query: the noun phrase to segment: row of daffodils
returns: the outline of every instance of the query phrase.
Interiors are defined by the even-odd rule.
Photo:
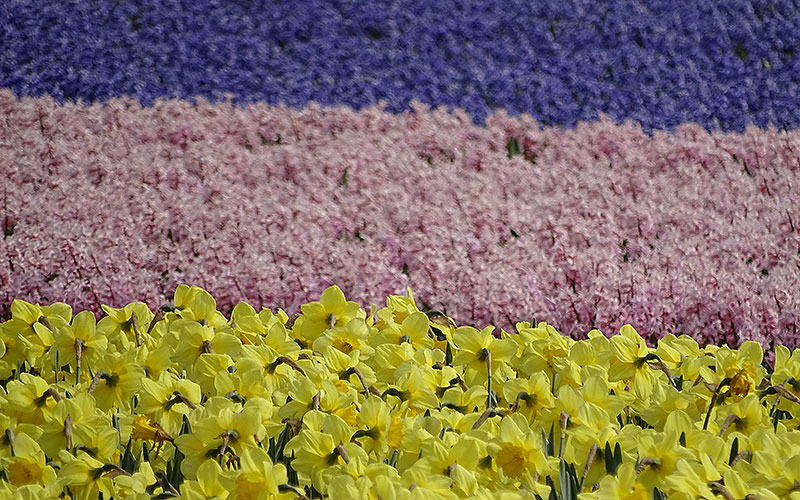
[[[386,307],[367,312],[332,286],[295,316],[238,303],[228,319],[218,311],[211,295],[200,288],[180,285],[171,304],[153,312],[143,303],[132,303],[121,309],[106,308],[102,320],[86,310],[74,315],[67,304],[33,305],[16,299],[11,318],[0,326],[0,498],[93,500],[170,498],[205,499],[461,499],[644,499],[649,498],[800,499],[800,352],[777,346],[773,371],[762,365],[763,351],[757,342],[744,342],[739,349],[700,345],[688,336],[666,335],[651,349],[629,324],[609,339],[596,329],[579,341],[561,335],[548,324],[517,323],[515,333],[457,325],[438,311],[420,311],[412,295],[388,297]]]

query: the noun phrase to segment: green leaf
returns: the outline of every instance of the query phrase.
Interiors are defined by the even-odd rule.
[[[738,437],[737,437],[733,440],[729,457],[729,464],[730,466],[737,455],[738,455],[739,451],[739,446]]]
[[[119,463],[119,467],[127,472],[131,474],[135,473],[138,469],[138,460],[133,457],[131,449],[132,441],[129,439],[121,458]]]
[[[565,460],[561,459],[559,466],[559,474],[561,489],[561,500],[577,500],[578,492],[578,482],[574,464],[567,464]]]
[[[611,475],[615,475],[622,460],[621,457],[621,451],[619,443],[615,444],[615,448],[613,454],[611,449],[610,444],[606,442],[603,454],[604,459],[607,473]]]
[[[521,152],[518,142],[515,138],[511,138],[507,144],[508,157],[510,160],[514,156],[520,154]]]

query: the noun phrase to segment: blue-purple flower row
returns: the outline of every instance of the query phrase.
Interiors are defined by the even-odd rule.
[[[800,9],[788,1],[650,1],[478,0],[396,1],[249,0],[36,1],[6,0],[0,6],[0,88],[9,88],[19,95],[51,95],[60,100],[96,101],[122,95],[138,97],[145,105],[160,97],[223,99],[229,92],[237,103],[260,101],[301,107],[311,100],[327,105],[368,106],[384,100],[389,111],[403,111],[414,98],[430,104],[465,108],[479,124],[496,107],[513,114],[528,113],[544,124],[568,126],[606,114],[619,121],[629,118],[641,122],[646,130],[667,128],[694,121],[709,129],[740,130],[749,125],[796,128],[800,122],[800,42]]]

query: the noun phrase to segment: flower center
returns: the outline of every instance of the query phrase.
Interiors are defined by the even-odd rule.
[[[339,337],[334,340],[332,344],[335,348],[346,354],[348,354],[353,351],[355,347],[351,343],[349,339]]]
[[[506,444],[498,452],[496,460],[498,467],[502,468],[504,473],[509,476],[520,476],[527,468],[526,453],[521,447],[511,444]]]

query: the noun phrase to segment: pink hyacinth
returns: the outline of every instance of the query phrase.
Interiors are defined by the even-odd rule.
[[[671,332],[692,334],[700,343],[754,340],[797,346],[800,320],[800,132],[751,129],[742,134],[710,133],[695,124],[648,136],[634,123],[615,124],[607,118],[569,130],[542,128],[531,117],[513,118],[498,111],[481,127],[473,125],[467,114],[417,106],[414,112],[396,116],[376,107],[360,111],[311,105],[301,110],[278,107],[160,101],[145,109],[132,99],[116,99],[101,105],[57,104],[49,98],[20,98],[0,90],[0,165],[2,169],[0,306],[6,314],[13,298],[43,303],[66,301],[78,310],[142,300],[155,307],[169,301],[177,283],[197,284],[210,291],[226,314],[237,301],[295,312],[332,283],[366,308],[411,287],[421,304],[437,308],[464,324],[512,328],[516,321],[546,320],[565,334],[582,335],[593,327],[610,334],[629,322],[647,339]],[[514,138],[522,153],[509,159],[507,144]]]

